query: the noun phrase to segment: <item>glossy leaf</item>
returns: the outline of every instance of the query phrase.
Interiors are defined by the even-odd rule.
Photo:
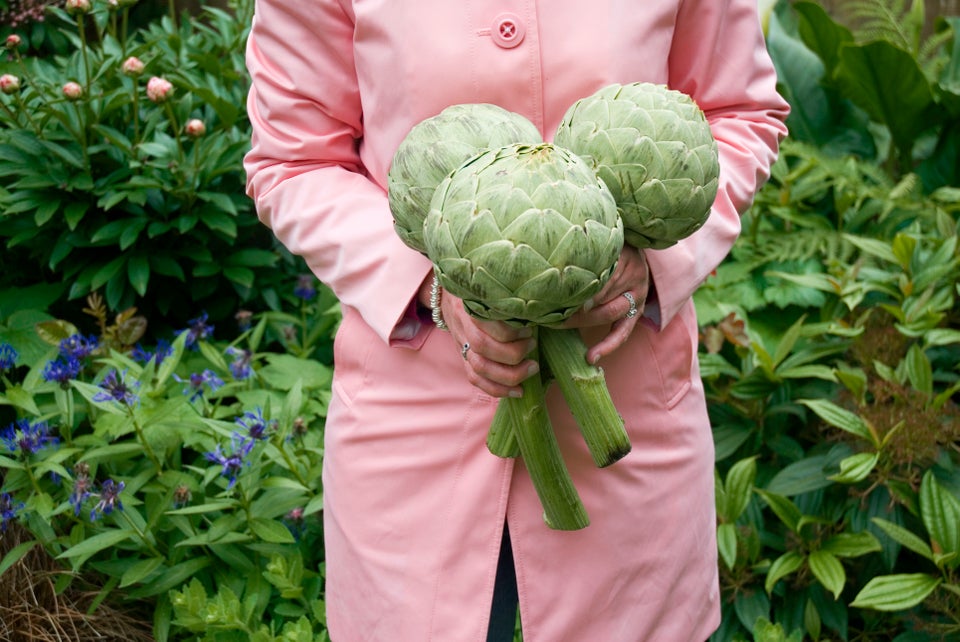
[[[856,608],[867,608],[883,611],[900,611],[912,608],[925,600],[942,582],[942,578],[917,573],[880,576],[871,579],[858,594],[850,606]]]

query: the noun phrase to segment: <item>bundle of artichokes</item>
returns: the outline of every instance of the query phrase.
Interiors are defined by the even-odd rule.
[[[534,327],[539,347],[530,357],[546,362],[542,370],[558,383],[597,466],[607,466],[630,452],[629,439],[604,382],[602,370],[588,364],[579,331],[556,328],[602,288],[611,275],[625,240],[639,247],[666,247],[702,226],[717,190],[716,146],[702,113],[688,96],[657,84],[612,85],[571,105],[552,143],[543,143],[535,127],[524,118],[488,104],[456,105],[414,127],[399,147],[388,175],[388,196],[398,234],[411,247],[429,256],[442,287],[460,299],[475,317]],[[502,456],[522,455],[544,509],[544,519],[551,528],[570,530],[585,527],[590,522],[563,461],[544,404],[544,379],[533,377],[524,382],[523,398],[501,400],[488,440],[491,451]]]

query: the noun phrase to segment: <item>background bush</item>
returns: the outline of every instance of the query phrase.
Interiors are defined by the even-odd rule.
[[[0,235],[6,247],[0,259],[0,522],[30,535],[0,556],[0,575],[45,550],[72,572],[59,576],[58,591],[75,583],[99,587],[94,604],[133,606],[160,640],[324,640],[320,465],[338,302],[260,227],[244,194],[241,160],[250,133],[242,105],[247,86],[241,56],[252,4],[245,0],[189,17],[142,6],[96,4],[88,15],[53,9],[44,24],[32,24],[0,68],[20,79],[19,91],[0,95]],[[695,295],[702,334],[700,356],[716,443],[718,535],[724,616],[714,641],[856,640],[916,642],[957,639],[960,634],[960,257],[957,238],[960,215],[960,18],[925,15],[922,2],[857,0],[830,14],[814,2],[777,2],[768,23],[768,45],[791,109],[790,136],[729,257]],[[145,90],[152,76],[173,83],[168,100],[153,102]],[[122,63],[132,55],[145,62],[143,75],[124,75]],[[76,100],[63,95],[68,80],[84,89]],[[184,130],[192,118],[204,123],[204,134]]]

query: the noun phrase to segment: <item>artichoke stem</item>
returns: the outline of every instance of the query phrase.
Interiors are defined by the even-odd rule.
[[[563,329],[541,328],[539,342],[545,359],[579,427],[596,465],[600,467],[610,466],[631,451],[631,444],[622,419],[613,402],[606,384],[602,369],[589,364],[586,359],[586,347],[576,329]]]
[[[579,530],[589,525],[589,519],[562,456],[547,411],[542,383],[539,376],[531,376],[523,384],[523,396],[505,404],[506,413],[518,443],[520,452],[544,510],[544,520],[550,528],[558,530]]]
[[[510,409],[506,406],[510,404],[523,403],[520,399],[506,397],[501,399],[498,406],[487,436],[487,446],[491,453],[501,458],[513,458],[519,454],[519,447],[510,418]]]

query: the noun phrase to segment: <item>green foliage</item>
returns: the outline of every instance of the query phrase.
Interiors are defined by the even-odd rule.
[[[110,308],[123,309],[134,305],[173,324],[183,322],[198,309],[205,309],[215,319],[223,319],[246,302],[279,309],[279,284],[299,270],[255,217],[251,201],[244,193],[243,156],[249,146],[249,127],[244,108],[248,82],[242,55],[253,4],[244,0],[230,12],[208,6],[199,19],[174,20],[170,15],[128,31],[127,22],[132,3],[95,4],[92,13],[72,15],[50,6],[45,27],[62,35],[71,46],[58,55],[28,56],[26,43],[12,50],[13,57],[0,70],[20,78],[20,90],[0,97],[0,237],[5,245],[0,284],[6,287],[24,287],[46,282],[62,284],[71,300],[101,289]],[[163,97],[148,88],[158,78],[173,84]],[[141,61],[142,68],[126,66],[127,61]]]
[[[793,9],[807,25],[790,35],[783,27],[792,15],[782,8],[771,22],[771,50],[783,70],[784,93],[793,98],[799,135],[787,141],[771,178],[744,219],[744,233],[731,255],[696,295],[704,340],[700,355],[717,445],[718,540],[725,618],[713,640],[784,639],[787,633],[817,639],[941,640],[960,635],[960,582],[957,526],[960,516],[960,307],[959,190],[924,179],[925,161],[914,158],[909,166],[885,162],[883,154],[862,153],[872,147],[882,149],[882,137],[873,137],[881,120],[864,125],[862,88],[846,96],[832,81],[815,88],[798,70],[816,60],[824,70],[847,64],[837,51],[858,41],[809,2],[796,2]],[[907,54],[914,60],[922,48],[915,40]],[[916,124],[907,139],[929,134]],[[940,134],[951,128],[934,119],[930,122]],[[807,48],[814,34],[821,44]],[[867,47],[856,55],[875,56]]]
[[[211,327],[201,315],[170,342],[146,349],[135,343],[146,321],[129,311],[111,316],[96,297],[89,297],[86,313],[97,317],[98,335],[84,336],[73,323],[36,311],[20,311],[0,323],[0,485],[13,510],[3,514],[3,524],[17,518],[37,540],[14,549],[0,563],[6,570],[38,543],[76,574],[95,580],[103,587],[100,599],[149,604],[157,640],[325,640],[322,570],[321,479],[323,424],[330,392],[331,366],[322,356],[328,349],[339,313],[329,294],[300,284],[300,310],[279,320],[273,313],[251,316],[250,327],[228,342],[214,340]],[[299,356],[287,353],[282,346],[296,336]]]

